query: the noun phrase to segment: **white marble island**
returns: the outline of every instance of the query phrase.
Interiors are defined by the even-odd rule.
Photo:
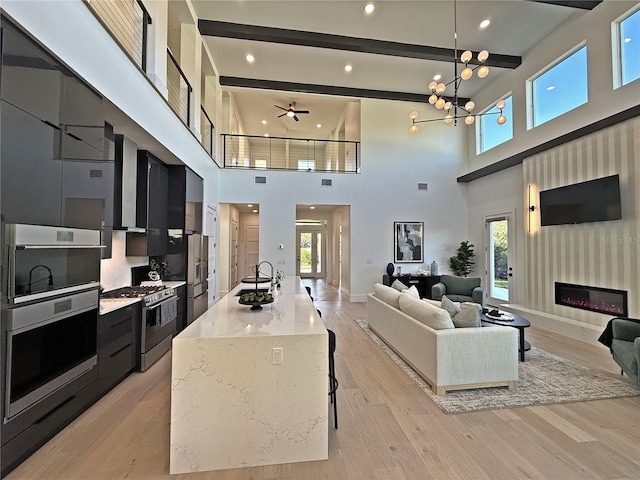
[[[172,368],[170,474],[328,459],[328,335],[325,327],[299,278],[285,279],[275,301],[259,311],[251,311],[249,306],[238,304],[237,290],[252,287],[242,283],[173,339]],[[282,349],[282,364],[273,364],[273,348]]]

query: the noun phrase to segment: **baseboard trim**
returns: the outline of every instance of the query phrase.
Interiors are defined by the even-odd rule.
[[[501,304],[500,309],[522,316],[531,322],[531,325],[564,336],[591,344],[602,345],[597,341],[604,329],[604,326],[600,326],[588,324],[549,313],[531,309],[521,305],[509,304]]]

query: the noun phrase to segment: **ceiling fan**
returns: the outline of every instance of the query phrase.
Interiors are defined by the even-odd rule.
[[[285,111],[285,113],[278,115],[278,119],[279,118],[286,115],[294,119],[296,122],[299,121],[297,114],[307,114],[311,113],[307,110],[296,110],[296,101],[289,103],[289,108],[285,108],[274,104],[275,107]]]

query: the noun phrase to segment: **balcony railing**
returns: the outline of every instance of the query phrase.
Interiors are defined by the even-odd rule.
[[[152,23],[151,17],[140,0],[122,0],[118,1],[108,0],[87,0],[87,4],[99,20],[125,52],[142,70],[146,72],[147,26]]]
[[[168,61],[167,62],[167,75],[168,103],[174,111],[187,127],[189,127],[191,95],[192,88],[187,79],[187,78],[169,49],[167,48]]]
[[[201,143],[204,148],[211,157],[214,158],[215,152],[215,127],[213,123],[210,119],[203,106],[201,106],[200,124],[201,138]]]
[[[234,168],[309,171],[345,173],[360,173],[360,142],[354,141],[325,140],[319,139],[301,139],[228,134],[222,134],[223,144],[223,168]]]

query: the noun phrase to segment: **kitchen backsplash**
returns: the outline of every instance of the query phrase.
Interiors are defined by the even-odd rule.
[[[126,231],[114,231],[112,245],[112,258],[101,260],[101,278],[100,283],[104,291],[131,285],[131,268],[138,266],[148,265],[149,258],[144,256],[125,256],[126,240]]]

